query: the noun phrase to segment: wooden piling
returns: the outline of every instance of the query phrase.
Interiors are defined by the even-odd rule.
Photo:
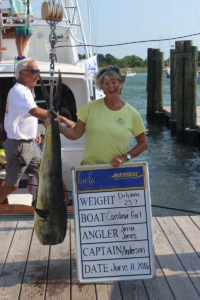
[[[147,56],[148,60],[148,69],[147,86],[147,119],[148,121],[152,121],[154,117],[154,107],[153,103],[154,97],[154,83],[153,85],[154,80],[153,63],[153,48],[148,48]]]
[[[190,127],[190,110],[191,92],[191,86],[190,88],[191,80],[191,70],[190,66],[192,62],[190,58],[189,60],[189,50],[192,45],[192,40],[187,40],[189,41],[184,41],[184,51],[187,56],[188,53],[188,57],[182,58],[184,63],[184,105],[184,141],[188,142],[189,140],[189,131],[186,131],[185,129]]]
[[[177,141],[183,141],[184,139],[184,100],[183,102],[184,96],[184,67],[183,58],[177,55],[179,54],[183,52],[184,52],[184,41],[177,41],[176,40],[175,45],[176,69],[176,75],[175,82],[176,90],[177,110],[177,118],[176,127]]]
[[[163,124],[164,122],[164,116],[163,111],[164,107],[163,94],[163,80],[164,62],[164,53],[162,52],[158,52],[156,53],[155,70],[155,88],[157,96],[157,104],[156,102],[157,109],[158,113],[157,117],[157,121],[159,124]]]
[[[190,46],[189,49],[189,66],[188,71],[190,74],[189,87],[188,85],[190,97],[188,100],[189,102],[189,110],[188,115],[189,113],[189,119],[188,124],[190,129],[196,129],[197,121],[197,75],[198,55],[198,50],[196,46]],[[196,135],[197,133],[193,131],[189,131],[189,142],[195,142],[196,140]]]
[[[171,134],[174,135],[176,134],[176,130],[177,112],[177,106],[176,89],[175,85],[176,69],[176,64],[175,53],[175,49],[171,49],[170,52],[170,83],[171,101],[171,117],[170,124]]]
[[[157,120],[157,114],[154,113],[157,111],[158,111],[158,92],[156,88],[157,87],[156,84],[156,79],[157,75],[156,72],[157,58],[158,54],[160,51],[160,49],[154,49],[153,52],[153,66],[154,80],[153,85],[154,83],[154,89],[153,106],[153,118],[155,123]]]

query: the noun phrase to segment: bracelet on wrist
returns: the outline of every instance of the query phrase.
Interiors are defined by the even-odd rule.
[[[65,125],[65,130],[62,132],[60,133],[64,135],[65,134],[67,130],[67,126],[65,124],[64,127]]]

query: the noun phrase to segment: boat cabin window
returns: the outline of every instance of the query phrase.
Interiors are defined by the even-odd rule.
[[[76,115],[77,111],[75,98],[73,93],[69,87],[64,84],[62,84],[62,95],[59,107],[59,114],[75,122],[77,122],[77,117]],[[43,96],[41,88],[39,81],[35,87],[34,86],[35,99],[37,106],[44,109],[47,109],[45,99],[44,101]],[[49,94],[50,92],[50,88],[49,81],[47,80],[43,80],[44,84],[48,92]],[[56,83],[55,81],[55,85],[54,94],[56,90]],[[43,122],[39,120],[39,124],[41,124]]]

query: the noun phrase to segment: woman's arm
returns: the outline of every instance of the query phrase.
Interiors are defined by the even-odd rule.
[[[67,127],[61,123],[60,118],[61,117],[54,119],[59,123],[59,127],[60,133],[61,133],[67,138],[71,140],[76,140],[80,138],[84,134],[85,130],[85,123],[80,120],[77,121],[76,125],[72,128],[68,128],[69,123],[68,125],[65,121],[65,123],[67,126]],[[69,120],[65,118],[67,121],[71,121]],[[73,124],[74,126],[74,121]]]
[[[127,154],[130,154],[132,159],[133,158],[139,156],[142,152],[148,148],[148,144],[147,139],[145,133],[142,133],[136,137],[137,145],[132,148]],[[111,161],[111,165],[114,167],[118,167],[121,164],[125,162],[127,162],[127,158],[126,154],[125,154],[120,157],[115,158]]]

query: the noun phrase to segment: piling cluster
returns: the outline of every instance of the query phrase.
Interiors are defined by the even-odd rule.
[[[171,118],[169,119],[171,131],[171,133],[177,135],[177,141],[193,142],[196,140],[197,114],[197,75],[198,53],[197,47],[192,45],[192,41],[177,41],[175,44],[175,49],[170,49],[170,80],[171,102]],[[159,49],[148,48],[148,68],[147,91],[147,120],[151,122],[162,123],[165,119],[164,111],[163,92],[164,55]]]

